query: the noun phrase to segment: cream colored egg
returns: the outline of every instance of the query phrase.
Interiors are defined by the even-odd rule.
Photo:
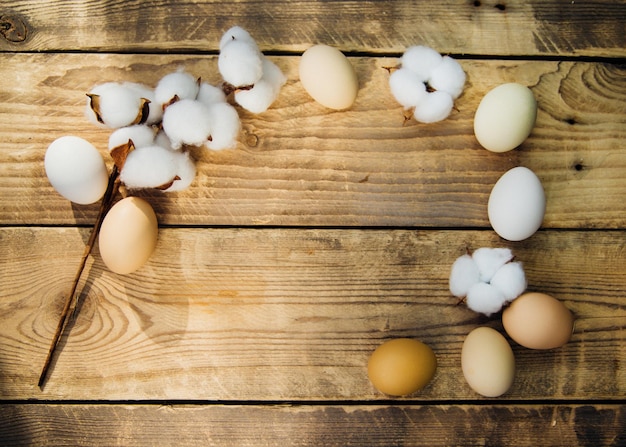
[[[108,173],[102,156],[92,144],[78,136],[64,136],[57,139],[50,144],[45,153],[44,164],[46,174],[51,184],[57,192],[67,199],[78,204],[89,204],[97,202],[105,193],[108,182]]]
[[[529,238],[539,229],[543,221],[546,207],[546,199],[542,185],[538,177],[529,169],[525,167],[515,167],[503,174],[493,187],[488,200],[488,217],[491,225],[496,233],[503,238],[510,241],[519,241]]]
[[[505,152],[515,148],[525,141],[530,134],[535,124],[537,113],[537,103],[531,90],[525,86],[517,83],[506,83],[498,86],[487,93],[481,101],[477,109],[474,120],[474,133],[479,143],[485,148],[494,152]]]
[[[368,375],[373,385],[381,392],[393,396],[402,396],[410,394],[426,386],[434,376],[437,365],[435,354],[429,346],[417,340],[405,338],[400,338],[388,341],[379,346],[371,355],[368,364]]]
[[[342,52],[331,46],[319,44],[309,48],[302,55],[299,66],[299,76],[303,87],[314,100],[328,108],[339,110],[346,109],[352,106],[356,98],[358,90],[358,81],[356,73],[351,63]]]
[[[494,329],[487,327],[479,327],[470,332],[463,343],[461,355],[462,371],[467,382],[473,390],[485,397],[497,397],[507,392],[510,388],[513,382],[515,374],[515,360],[513,352],[505,337]]]
[[[150,204],[141,198],[133,197],[127,197],[116,203],[109,211],[103,221],[99,235],[99,247],[101,257],[107,268],[116,273],[125,274],[134,272],[146,263],[156,247],[158,230],[157,218]]]
[[[509,336],[516,342],[525,347],[532,349],[551,349],[561,347],[569,341],[573,332],[574,318],[570,310],[560,301],[546,294],[534,292],[529,292],[520,296],[512,302],[510,306],[505,309],[502,315],[503,326]]]

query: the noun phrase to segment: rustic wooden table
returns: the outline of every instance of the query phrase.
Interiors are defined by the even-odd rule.
[[[0,445],[494,445],[626,445],[626,2],[610,0],[321,1],[32,1],[2,0],[0,12]],[[82,116],[86,92],[99,82],[136,81],[153,86],[164,75],[181,67],[209,82],[218,83],[217,56],[220,35],[234,24],[249,30],[261,48],[289,77],[272,109],[256,116],[239,109],[243,127],[236,149],[218,152],[196,151],[199,174],[190,189],[180,193],[142,192],[155,208],[161,226],[157,248],[147,265],[125,277],[106,270],[95,247],[79,286],[80,307],[63,338],[44,390],[37,388],[38,376],[99,205],[73,205],[53,191],[43,169],[44,150],[57,137],[73,133],[95,143],[111,167],[106,147],[109,131],[93,126]],[[456,303],[447,285],[450,266],[460,253],[483,246],[509,246],[524,264],[530,288],[561,299],[577,318],[571,342],[559,349],[533,352],[512,342],[518,367],[511,391],[496,399],[481,398],[466,385],[459,365],[463,338],[476,326],[490,326],[503,331],[499,316],[483,317]],[[404,123],[402,109],[388,91],[388,70],[409,45],[424,44],[458,58],[467,74],[467,86],[450,118],[437,124]],[[480,148],[473,134],[473,115],[482,96],[498,84],[512,81],[529,86],[538,100],[538,119],[530,138],[514,151],[499,155]],[[521,165],[531,168],[542,181],[548,201],[542,229],[526,241],[502,241],[489,226],[485,205],[492,185],[507,169]],[[380,343],[396,337],[416,337],[432,347],[440,363],[435,378],[425,389],[404,398],[390,398],[376,391],[367,378],[367,358]],[[361,84],[356,104],[348,111],[334,112],[312,101],[298,81],[300,53],[316,42],[330,44],[349,54]]]

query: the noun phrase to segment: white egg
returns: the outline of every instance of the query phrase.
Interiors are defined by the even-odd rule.
[[[526,140],[535,124],[537,112],[537,103],[531,90],[525,86],[515,83],[506,83],[498,86],[487,93],[481,101],[477,109],[474,120],[474,132],[479,143],[486,149],[493,152],[504,152],[514,149]]]
[[[504,239],[511,241],[521,241],[533,235],[541,226],[545,212],[546,204],[545,194],[539,178],[529,169],[525,167],[515,167],[503,174],[493,187],[488,200],[488,214],[489,220],[495,232]]]
[[[46,174],[51,184],[57,192],[67,199],[78,204],[90,204],[99,200],[105,193],[108,181],[108,173],[102,156],[92,144],[82,138],[74,136],[64,136],[57,139],[49,145],[46,152],[44,162]]]

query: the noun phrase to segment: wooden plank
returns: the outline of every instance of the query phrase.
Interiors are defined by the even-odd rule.
[[[231,26],[239,25],[249,29],[265,51],[300,51],[315,43],[332,44],[346,51],[386,53],[401,52],[410,45],[427,44],[445,53],[493,55],[535,55],[624,57],[626,53],[626,3],[622,0],[550,0],[517,1],[475,0],[430,2],[332,1],[290,1],[288,8],[283,1],[205,1],[181,2],[170,0],[148,2],[77,2],[69,0],[42,3],[34,0],[5,0],[0,11],[2,26],[0,36],[0,51],[50,51],[65,50],[130,52],[215,51],[222,33]]]
[[[460,367],[460,347],[467,332],[482,324],[503,330],[498,317],[486,318],[473,313],[448,294],[447,283],[451,263],[468,248],[503,245],[490,231],[456,231],[249,229],[161,229],[156,252],[147,264],[134,274],[122,276],[109,273],[102,264],[96,250],[81,284],[81,306],[43,393],[35,385],[88,231],[75,228],[7,228],[0,228],[0,313],[3,317],[0,335],[0,397],[4,399],[177,399],[248,400],[385,399],[369,383],[365,367],[370,354],[382,341],[400,336],[418,338],[433,347],[440,364],[434,381],[414,397],[427,401],[478,398],[464,382]],[[542,231],[523,243],[509,244],[525,266],[531,290],[540,290],[561,299],[577,318],[572,341],[559,350],[532,351],[513,344],[518,366],[516,380],[506,399],[620,399],[626,394],[626,310],[623,300],[626,290],[626,239],[623,231]]]
[[[113,445],[137,446],[166,445],[275,446],[343,446],[347,445],[390,446],[506,445],[527,446],[548,445],[591,446],[597,447],[625,445],[626,440],[626,408],[622,405],[590,404],[586,405],[495,405],[491,406],[469,405],[403,405],[399,406],[329,405],[284,406],[196,405],[54,405],[12,404],[3,406],[0,415],[0,442],[6,445],[106,446]]]
[[[547,228],[626,228],[626,148],[626,78],[623,66],[597,63],[463,60],[462,64],[468,75],[468,86],[456,104],[458,109],[448,120],[434,125],[404,124],[402,110],[389,93],[387,66],[397,64],[397,58],[352,58],[362,84],[355,106],[346,112],[331,112],[309,99],[297,78],[298,57],[274,57],[289,79],[275,105],[266,113],[257,115],[241,112],[243,129],[237,149],[218,152],[195,151],[199,174],[191,189],[178,194],[143,193],[152,202],[163,225],[261,225],[487,227],[486,204],[492,185],[508,169],[519,164],[533,169],[542,180],[549,202],[543,226]],[[1,54],[0,75],[0,224],[91,224],[98,206],[73,206],[52,189],[44,173],[42,162],[47,145],[58,136],[76,133],[104,149],[110,132],[93,126],[83,117],[84,93],[97,83],[115,80],[144,82],[152,86],[164,75],[181,66],[212,83],[220,81],[213,56],[39,54]],[[531,86],[539,102],[538,122],[530,138],[516,151],[496,155],[480,148],[473,135],[472,118],[482,96],[497,84],[514,81]]]

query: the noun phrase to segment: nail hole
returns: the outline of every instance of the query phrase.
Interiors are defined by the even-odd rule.
[[[577,171],[581,171],[585,168],[581,161],[579,162],[574,165],[574,169]]]
[[[499,3],[495,5],[495,8],[501,11],[504,11],[506,8],[507,7],[503,4]]]
[[[473,4],[475,7],[479,7],[481,6],[481,2],[479,0],[475,0],[473,3]]]
[[[567,124],[571,125],[575,125],[576,124],[576,120],[573,118],[569,118],[565,120]]]

